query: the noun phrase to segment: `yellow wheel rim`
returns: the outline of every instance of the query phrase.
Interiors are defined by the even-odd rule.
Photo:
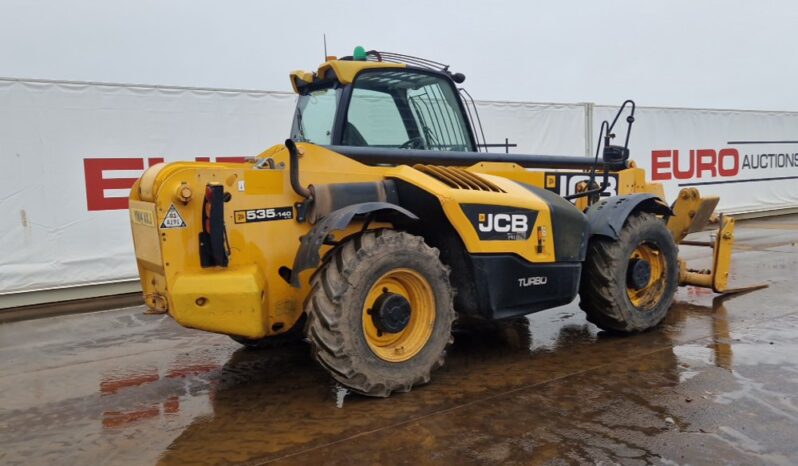
[[[664,294],[665,288],[665,260],[664,255],[656,246],[649,243],[641,243],[630,255],[629,260],[637,259],[647,261],[650,267],[650,277],[648,282],[643,288],[637,289],[632,288],[627,285],[627,294],[632,304],[639,310],[648,310],[656,306]]]
[[[409,360],[423,349],[431,336],[435,320],[435,300],[432,288],[427,280],[421,275],[413,270],[405,268],[397,268],[386,273],[377,279],[369,290],[362,311],[362,320],[363,330],[366,341],[373,353],[381,359],[390,362],[401,362]],[[385,292],[400,295],[408,301],[411,311],[409,320],[404,329],[396,333],[382,332],[375,326],[371,316],[372,308],[379,297]]]

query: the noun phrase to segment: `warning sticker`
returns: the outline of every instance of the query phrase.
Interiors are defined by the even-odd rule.
[[[160,226],[161,229],[167,229],[184,228],[187,226],[186,224],[173,204],[172,204],[167,212],[165,217],[163,221]]]
[[[151,227],[155,227],[155,222],[153,218],[154,217],[152,212],[146,210],[134,208],[130,208],[130,212],[131,220],[133,223]]]

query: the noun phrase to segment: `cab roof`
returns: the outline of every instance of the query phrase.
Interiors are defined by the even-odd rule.
[[[294,92],[301,94],[305,88],[314,84],[318,84],[327,83],[331,81],[336,81],[344,85],[351,84],[358,73],[365,69],[400,69],[408,67],[404,64],[398,63],[367,61],[357,61],[349,59],[338,59],[334,57],[328,57],[328,60],[321,64],[316,72],[312,72],[297,70],[290,73],[290,78]]]

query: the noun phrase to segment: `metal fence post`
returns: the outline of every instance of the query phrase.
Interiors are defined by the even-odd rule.
[[[590,102],[579,103],[584,107],[584,119],[585,131],[584,135],[585,139],[584,144],[586,156],[593,156],[594,151],[593,142],[593,116],[595,103]]]

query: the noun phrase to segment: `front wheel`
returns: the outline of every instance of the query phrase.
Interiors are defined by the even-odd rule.
[[[454,318],[453,297],[448,270],[440,261],[437,250],[426,245],[422,238],[392,229],[365,233],[347,241],[333,251],[311,280],[312,290],[306,303],[307,320],[305,333],[311,344],[313,356],[337,381],[356,392],[369,396],[386,397],[395,391],[407,392],[415,385],[428,383],[432,371],[443,364],[446,346],[452,341],[451,330]]]
[[[631,215],[624,225],[617,240],[599,236],[591,238],[580,284],[580,307],[586,312],[588,320],[604,330],[623,332],[640,332],[655,327],[664,319],[673,300],[678,283],[678,249],[664,221],[653,214],[641,212]]]

